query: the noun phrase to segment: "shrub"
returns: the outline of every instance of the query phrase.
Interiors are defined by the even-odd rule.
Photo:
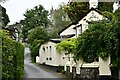
[[[23,77],[24,69],[24,46],[20,43],[14,40],[13,40],[7,36],[6,37],[6,33],[5,35],[3,30],[3,32],[1,30],[0,33],[1,35],[3,33],[2,40],[2,47],[1,45],[2,49],[2,78],[6,80],[11,79],[13,80],[13,78],[16,80],[21,80],[19,79]]]

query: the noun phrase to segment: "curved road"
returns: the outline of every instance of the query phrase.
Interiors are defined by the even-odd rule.
[[[54,74],[50,72],[48,71],[50,70],[47,71],[39,66],[35,65],[36,64],[31,63],[30,52],[29,48],[25,48],[25,55],[24,53],[25,57],[25,61],[24,59],[25,66],[24,69],[26,74],[25,78],[27,79],[28,78],[57,78],[54,80],[60,80],[58,79],[63,77],[61,76],[56,72],[54,72]],[[55,74],[57,75],[54,75]]]

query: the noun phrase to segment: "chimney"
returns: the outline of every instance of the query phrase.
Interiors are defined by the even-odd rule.
[[[116,2],[114,2],[113,7],[113,14],[120,6],[120,1]]]
[[[97,8],[98,6],[98,0],[89,0],[89,6],[90,10],[92,8]]]

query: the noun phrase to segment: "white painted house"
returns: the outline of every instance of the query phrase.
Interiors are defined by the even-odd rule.
[[[90,7],[89,11],[85,13],[82,17],[79,18],[79,20],[71,24],[61,31],[60,30],[59,34],[63,40],[63,38],[72,38],[80,36],[79,35],[80,33],[81,35],[83,31],[84,32],[87,28],[88,30],[88,25],[93,21],[99,21],[105,18],[103,17],[102,13],[98,10],[96,9],[97,7],[97,3],[99,2],[95,1],[97,2],[93,2],[90,0],[92,2],[88,2],[90,3]],[[83,68],[98,68],[99,70],[99,74],[100,76],[105,75],[110,76],[111,74],[110,68],[109,66],[110,62],[110,58],[109,58],[105,61],[100,58],[99,57],[99,61],[96,61],[92,63],[86,63],[82,61],[84,60],[80,59],[77,63],[77,65],[72,58],[74,56],[70,56],[71,58],[68,65],[67,62],[64,66],[64,70],[66,71],[66,67],[68,66],[70,67],[70,71],[72,74],[72,70],[74,66],[76,69],[76,73],[79,74],[80,74],[80,69]]]
[[[63,66],[64,64],[64,58],[63,60],[64,54],[60,53],[56,50],[56,44],[60,42],[62,40],[60,39],[52,39],[49,41],[44,43],[40,46],[39,55],[39,60],[40,62],[38,63],[43,64],[54,66]]]
[[[88,12],[83,15],[79,20],[67,26],[66,28],[59,32],[59,36],[60,34],[61,38],[65,38],[78,37],[78,35],[85,31],[87,28],[88,30],[88,26],[91,21],[98,21],[103,19],[103,17],[100,11],[94,8],[91,8]]]
[[[90,0],[91,2],[89,2],[90,4],[90,8],[87,13],[86,13],[82,16],[79,18],[79,20],[73,23],[72,23],[69,25],[64,29],[58,33],[60,35],[61,39],[51,39],[51,40],[47,42],[42,44],[39,51],[39,63],[42,64],[44,63],[48,65],[57,66],[64,66],[64,70],[66,71],[67,70],[67,66],[71,67],[70,68],[70,72],[72,72],[72,68],[75,67],[76,69],[76,73],[79,74],[80,74],[80,69],[83,68],[98,68],[99,72],[99,74],[100,76],[105,75],[109,76],[111,75],[110,66],[109,68],[110,62],[110,57],[105,61],[100,58],[99,57],[99,61],[96,61],[92,63],[86,63],[82,61],[84,60],[80,59],[77,63],[77,65],[74,61],[72,57],[74,56],[72,54],[66,55],[64,54],[66,53],[61,53],[57,52],[56,48],[56,44],[60,42],[62,40],[68,38],[75,38],[79,36],[80,33],[81,35],[83,31],[84,32],[87,28],[88,30],[88,25],[93,21],[98,21],[103,19],[102,13],[98,10],[95,8],[97,8],[97,4],[98,4],[97,0],[94,1],[96,2],[92,2],[93,1],[91,0]]]

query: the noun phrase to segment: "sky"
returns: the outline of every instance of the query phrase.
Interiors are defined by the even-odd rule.
[[[9,0],[4,3],[1,3],[2,6],[5,7],[7,12],[6,13],[8,14],[10,21],[9,25],[12,24],[16,23],[14,22],[18,22],[23,19],[24,19],[23,13],[24,14],[26,10],[27,9],[32,9],[34,6],[42,4],[40,5],[43,5],[46,10],[50,10],[53,5],[53,8],[56,9],[60,3],[61,4],[63,2],[68,3],[69,0]]]

